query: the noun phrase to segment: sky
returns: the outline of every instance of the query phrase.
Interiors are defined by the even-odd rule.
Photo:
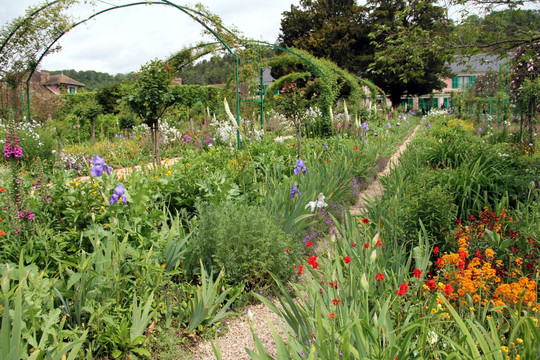
[[[51,54],[44,58],[40,64],[41,69],[48,70],[74,69],[79,70],[92,70],[114,74],[135,71],[152,59],[164,59],[173,53],[186,47],[194,45],[203,40],[212,41],[212,39],[202,37],[202,27],[182,12],[170,6],[154,5],[141,5],[107,12],[73,29],[62,37],[58,43],[63,47],[60,52]],[[278,37],[282,12],[290,10],[291,4],[298,5],[299,0],[199,0],[214,14],[219,15],[227,28],[236,28],[249,38],[274,43]],[[0,27],[13,18],[24,15],[28,6],[44,3],[44,0],[0,0]],[[82,5],[72,9],[73,14],[81,19],[85,19],[98,9],[108,8],[112,5],[117,5],[138,2],[137,0],[96,0],[97,7]],[[198,1],[170,0],[179,5],[191,6]]]

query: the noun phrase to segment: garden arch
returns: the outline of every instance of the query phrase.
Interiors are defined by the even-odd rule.
[[[184,13],[202,26],[214,37],[218,40],[229,53],[235,57],[236,106],[236,120],[239,125],[240,102],[238,68],[239,66],[239,57],[233,50],[234,46],[230,44],[218,32],[222,32],[238,39],[233,33],[222,25],[201,12],[184,6],[179,5],[167,0],[159,0],[155,1],[146,1],[136,2],[113,6],[96,12],[87,18],[70,25],[66,30],[62,30],[56,38],[54,38],[38,56],[36,62],[31,64],[27,70],[30,73],[24,82],[26,87],[26,109],[20,111],[27,112],[28,119],[31,120],[30,116],[30,87],[29,82],[37,67],[42,60],[49,52],[52,47],[68,32],[78,26],[85,23],[94,18],[110,11],[134,6],[145,5],[159,5],[170,6]],[[11,32],[0,46],[0,55],[6,46],[21,27],[28,23],[41,12],[45,10],[49,7],[63,1],[61,0],[54,0],[31,13]],[[238,130],[237,135],[238,146],[240,146],[240,135]],[[215,26],[214,30],[211,26]]]

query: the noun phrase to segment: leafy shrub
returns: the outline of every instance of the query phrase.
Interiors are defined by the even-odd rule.
[[[259,289],[271,286],[271,273],[283,282],[289,280],[293,274],[293,257],[296,252],[293,248],[291,237],[284,234],[273,218],[261,207],[228,203],[218,205],[210,204],[199,206],[200,218],[200,223],[196,239],[196,252],[201,259],[206,269],[212,269],[213,274],[218,274],[223,267],[225,274],[225,278],[229,283],[237,285],[243,284],[246,290],[253,289]],[[289,253],[285,250],[289,248]]]

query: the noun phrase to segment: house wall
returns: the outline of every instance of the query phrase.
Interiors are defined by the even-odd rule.
[[[46,85],[45,87],[55,94],[59,95],[61,92],[59,85],[53,84],[55,85]]]

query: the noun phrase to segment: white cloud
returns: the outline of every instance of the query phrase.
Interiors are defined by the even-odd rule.
[[[110,73],[125,73],[138,70],[141,65],[155,58],[164,58],[181,49],[207,39],[201,37],[202,27],[180,11],[170,6],[152,5],[139,5],[106,12],[75,28],[61,38],[59,42],[63,49],[58,53],[47,56],[41,63],[42,68],[52,70],[67,69],[104,71]],[[203,2],[211,12],[221,17],[225,26],[238,28],[243,34],[253,39],[274,42],[278,37],[282,12],[290,9],[291,3],[297,5],[299,0],[252,1],[248,0],[208,0]],[[15,17],[23,15],[26,7],[44,2],[36,0],[0,0],[0,25]],[[94,12],[85,4],[71,10],[83,20]],[[126,4],[132,2],[125,0],[106,0],[108,4]],[[97,10],[110,7],[101,1],[97,1]],[[194,5],[172,0],[177,4],[187,6]]]

